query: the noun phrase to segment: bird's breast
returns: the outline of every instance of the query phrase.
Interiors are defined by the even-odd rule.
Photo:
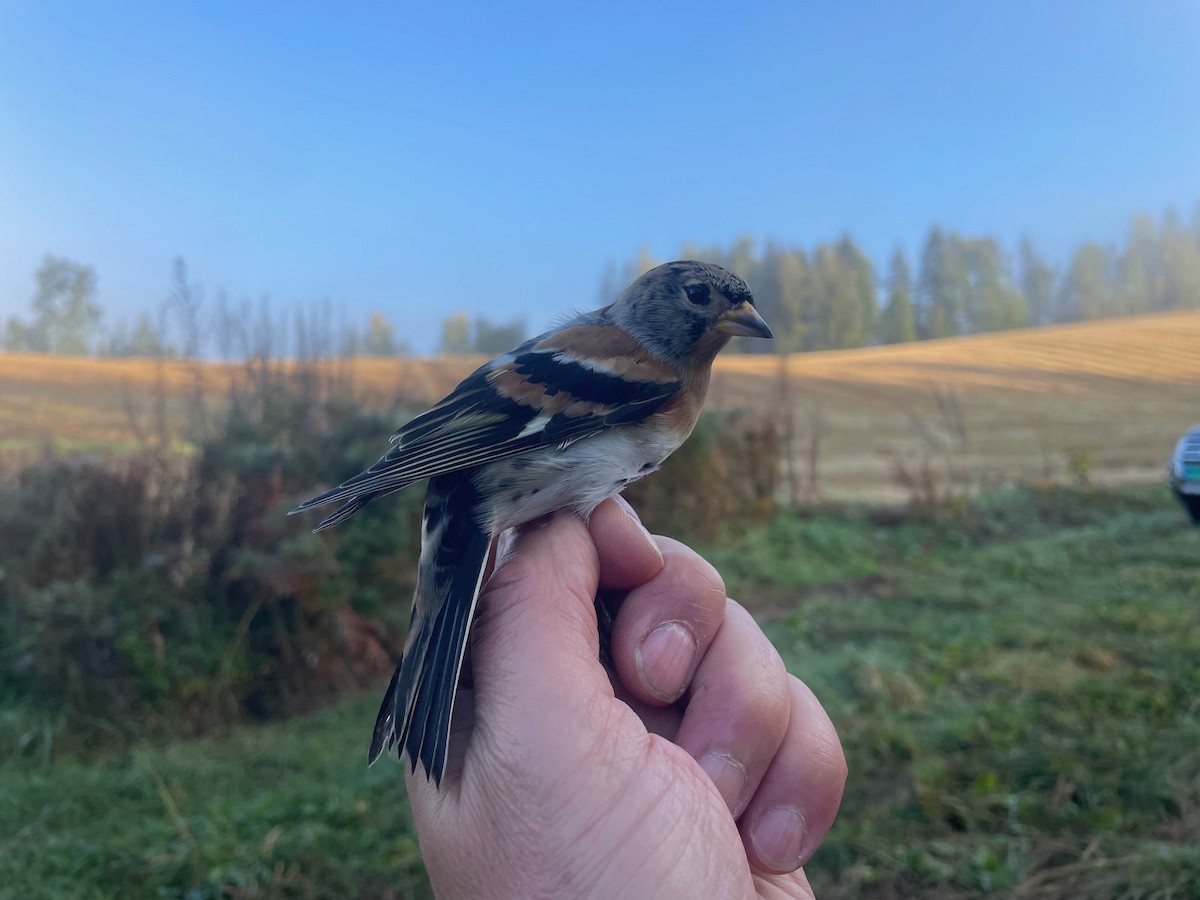
[[[489,498],[481,512],[482,523],[491,526],[493,533],[523,524],[561,509],[570,509],[585,518],[602,500],[617,493],[631,482],[657,469],[682,441],[678,429],[661,427],[660,422],[652,420],[638,426],[625,426],[579,440],[562,449],[549,448],[494,462],[480,468],[475,476],[476,484],[483,496]]]

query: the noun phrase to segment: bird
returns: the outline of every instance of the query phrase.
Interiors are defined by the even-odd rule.
[[[469,633],[492,543],[505,531],[565,508],[586,519],[595,507],[633,481],[656,470],[689,436],[699,418],[715,357],[733,336],[773,338],[744,280],[721,266],[683,259],[654,267],[633,281],[610,305],[574,316],[478,368],[441,401],[394,432],[389,451],[363,472],[297,506],[290,515],[339,501],[343,505],[317,525],[315,532],[338,525],[373,500],[427,478],[417,579],[406,643],[378,713],[368,754],[368,766],[394,747],[440,789],[446,767],[451,719]]]

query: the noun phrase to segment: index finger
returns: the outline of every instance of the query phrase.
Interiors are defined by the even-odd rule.
[[[650,581],[662,570],[664,563],[663,554],[628,502],[618,495],[602,502],[593,512],[588,522],[589,531],[596,549],[600,570],[600,587],[605,590],[626,591]]]

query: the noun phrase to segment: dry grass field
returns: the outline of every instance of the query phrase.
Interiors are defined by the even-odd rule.
[[[959,477],[975,485],[1014,479],[1073,478],[1083,474],[1105,484],[1160,479],[1175,442],[1185,428],[1200,421],[1200,312],[1193,311],[1016,331],[896,346],[792,356],[786,360],[787,381],[781,380],[779,361],[750,357],[724,359],[713,401],[740,404],[759,392],[773,393],[776,409],[795,409],[801,443],[815,422],[820,433],[820,479],[828,495],[902,496],[895,474],[898,461],[913,471],[926,463],[942,471],[951,466]],[[789,396],[781,397],[780,384],[787,384]]]
[[[895,346],[778,357],[724,355],[718,362],[709,407],[741,407],[790,425],[802,478],[811,473],[815,438],[816,487],[824,497],[899,500],[909,496],[902,473],[975,487],[1015,480],[1088,478],[1106,483],[1159,479],[1175,438],[1200,418],[1200,312],[1184,312],[1051,327]],[[193,392],[198,368],[185,362],[0,355],[0,449],[21,456],[47,447],[117,452],[134,448],[148,435],[156,408],[163,408],[171,435],[181,441],[186,433],[186,398]],[[479,361],[465,358],[361,360],[342,364],[356,398],[373,407],[433,402]],[[212,363],[198,367],[210,409],[217,413],[230,384],[243,367]]]

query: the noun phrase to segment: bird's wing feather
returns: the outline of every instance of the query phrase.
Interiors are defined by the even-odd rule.
[[[548,446],[562,446],[612,427],[637,422],[657,411],[681,389],[676,370],[650,355],[624,330],[603,320],[582,322],[532,340],[475,371],[442,402],[406,424],[393,435],[393,447],[370,468],[333,489],[304,502],[294,512],[333,502],[393,492],[421,479],[482,464]]]

